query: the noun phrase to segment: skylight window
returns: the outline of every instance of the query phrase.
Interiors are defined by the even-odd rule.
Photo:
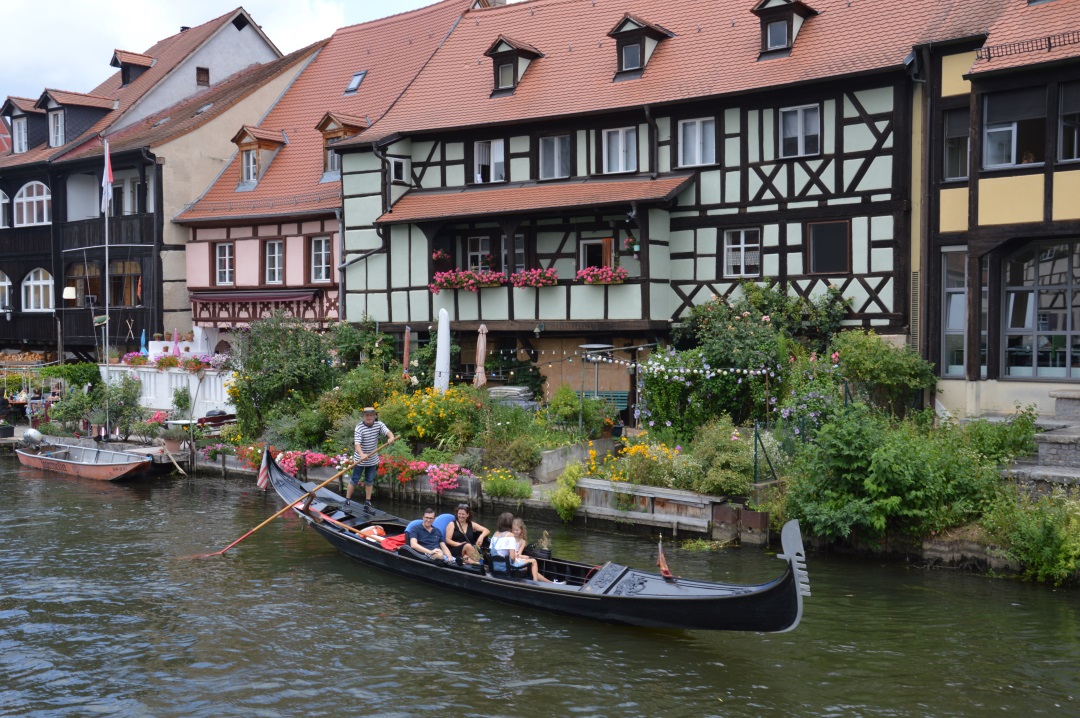
[[[367,74],[367,71],[360,71],[353,75],[350,82],[345,91],[346,94],[355,93],[358,89]]]
[[[212,108],[213,103],[209,103],[204,105],[197,109],[195,114],[198,115],[203,113]]]

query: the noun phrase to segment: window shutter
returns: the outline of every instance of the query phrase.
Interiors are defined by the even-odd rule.
[[[1062,85],[1061,114],[1069,114],[1080,113],[1080,82],[1067,83]]]
[[[607,237],[602,239],[602,262],[604,267],[613,267],[613,257],[614,237]]]
[[[1046,91],[1044,86],[987,95],[986,123],[1008,122],[1046,117]]]
[[[969,133],[968,130],[969,112],[965,109],[960,109],[956,110],[950,110],[945,113],[945,134],[947,138],[967,137]]]

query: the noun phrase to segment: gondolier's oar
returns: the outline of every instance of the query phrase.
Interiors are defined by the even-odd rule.
[[[175,467],[183,476],[187,476],[186,472],[181,468],[167,447],[163,445],[164,452],[168,457]]]
[[[260,524],[224,548],[219,551],[185,557],[179,557],[187,559],[205,558],[222,554],[265,526],[286,512],[309,496],[313,496],[318,490],[326,486],[344,474],[353,467],[347,466],[339,472],[294,501],[290,503]]]

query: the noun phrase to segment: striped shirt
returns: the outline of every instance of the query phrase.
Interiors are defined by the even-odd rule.
[[[371,454],[379,445],[379,436],[390,436],[390,429],[382,422],[376,419],[370,427],[363,422],[356,425],[354,432],[354,444],[359,444],[364,454]],[[360,461],[360,453],[356,452],[354,447],[353,460],[362,466],[378,465],[379,461],[378,455],[370,456],[364,460]]]

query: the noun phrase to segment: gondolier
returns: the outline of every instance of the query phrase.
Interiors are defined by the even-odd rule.
[[[376,419],[376,413],[374,407],[364,407],[363,412],[363,419],[354,429],[354,467],[346,494],[346,507],[350,504],[354,489],[363,477],[365,485],[365,506],[370,508],[374,482],[379,461],[376,451],[381,436],[385,436],[388,444],[396,440],[393,432],[382,422]]]

